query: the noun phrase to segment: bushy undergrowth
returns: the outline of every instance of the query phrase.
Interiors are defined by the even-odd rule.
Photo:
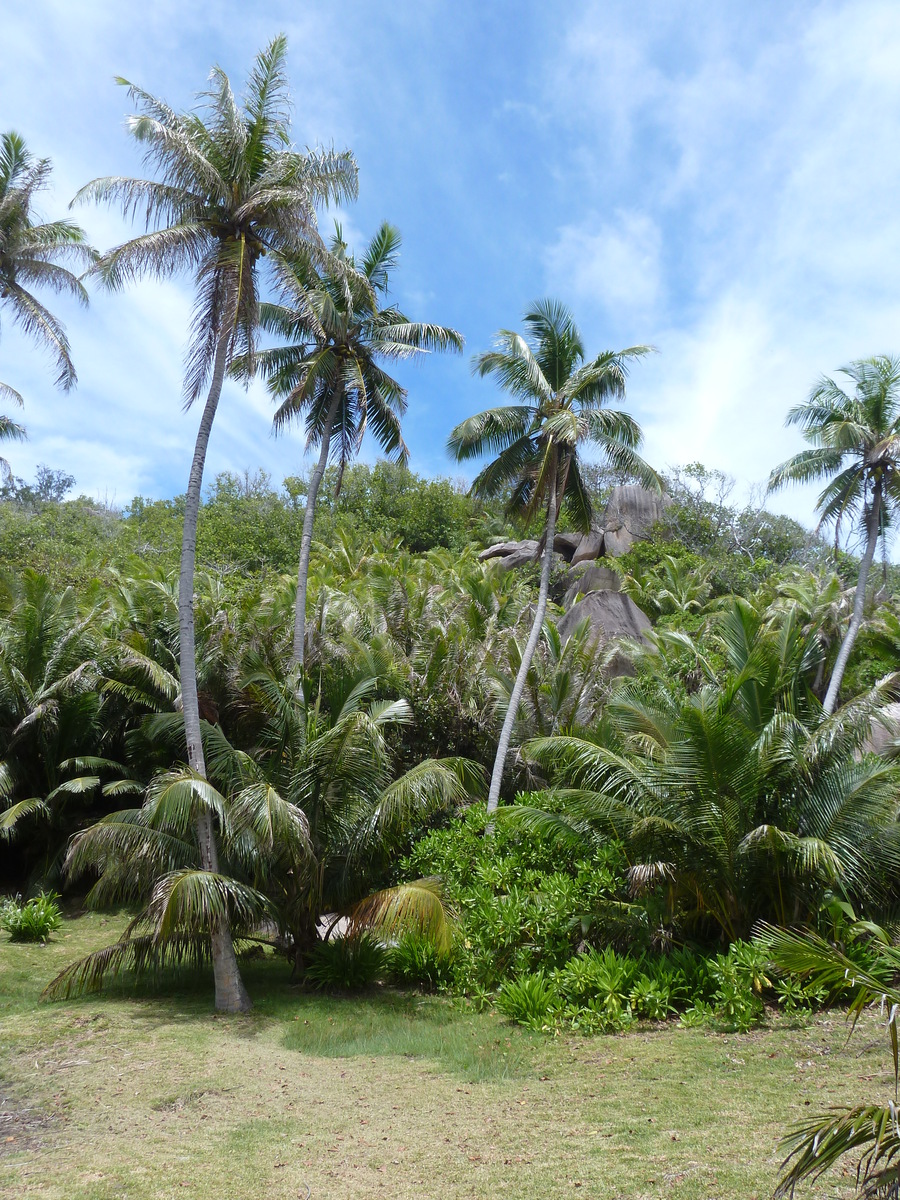
[[[365,932],[356,936],[337,937],[317,944],[312,960],[305,971],[305,980],[317,989],[335,992],[355,992],[364,990],[374,985],[384,974],[387,961],[387,952],[379,942]]]
[[[420,840],[400,868],[406,873],[441,875],[448,899],[459,915],[458,935],[450,952],[440,955],[426,939],[407,937],[390,953],[391,977],[399,984],[466,995],[481,1008],[492,1004],[509,1019],[534,1030],[588,1033],[621,1032],[641,1021],[677,1020],[684,1025],[747,1031],[771,1005],[791,1016],[840,999],[774,968],[761,945],[738,940],[724,953],[715,946],[674,945],[661,937],[662,896],[651,891],[635,898],[629,887],[623,848],[597,837],[589,857],[574,858],[533,834],[522,834],[501,820],[490,838],[484,836],[485,812],[477,806]],[[834,901],[822,911],[822,923],[855,961],[869,966],[873,958],[866,933],[846,907]],[[519,799],[546,805],[549,798],[543,795]]]
[[[25,903],[18,899],[10,899],[0,902],[0,926],[8,932],[12,942],[46,942],[53,933],[59,930],[62,924],[62,915],[58,903],[59,898],[55,893],[43,892]]]

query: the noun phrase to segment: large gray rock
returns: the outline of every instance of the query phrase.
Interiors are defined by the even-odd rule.
[[[573,555],[577,553],[584,535],[578,532],[572,533],[556,533],[554,540],[554,551],[560,554],[566,562],[572,561]]]
[[[582,537],[580,544],[574,553],[571,560],[573,565],[598,559],[604,553],[604,532],[600,531],[592,531]]]
[[[509,541],[497,543],[483,550],[479,555],[479,560],[484,561],[497,557],[504,558],[514,555],[520,555],[525,552],[529,553],[532,561],[537,557],[539,546],[538,540]]]
[[[605,531],[604,550],[606,555],[617,557],[627,552],[636,540],[647,537],[653,525],[664,517],[666,508],[670,502],[668,498],[651,492],[637,485],[622,485],[614,488],[610,496],[600,523]]]
[[[586,617],[591,622],[592,640],[603,642],[622,637],[646,643],[646,633],[651,627],[651,621],[626,594],[620,592],[598,591],[587,595],[560,618],[557,626],[564,641]],[[624,653],[615,653],[607,668],[608,675],[631,675],[634,669],[630,659]]]
[[[563,607],[569,609],[574,603],[578,593],[586,594],[598,591],[619,592],[621,585],[620,577],[612,569],[598,564],[590,566],[573,580],[563,598]]]
[[[535,548],[531,549],[531,544],[523,541],[520,548],[500,558],[498,564],[501,571],[505,572],[522,567],[537,561],[538,557],[537,542],[533,543]]]
[[[871,722],[869,735],[861,748],[865,751],[893,757],[900,748],[897,741],[900,737],[900,704],[893,703],[883,706],[877,716]]]

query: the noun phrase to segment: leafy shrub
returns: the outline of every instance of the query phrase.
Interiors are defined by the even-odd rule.
[[[585,1004],[614,1017],[626,1009],[629,1002],[629,992],[643,960],[621,955],[610,947],[601,951],[593,950],[574,958],[555,975],[554,982],[561,996],[567,1001]]]
[[[360,991],[372,986],[384,973],[387,963],[387,953],[382,945],[367,933],[357,935],[341,937],[318,943],[304,977],[314,986],[321,990],[344,992]]]
[[[553,1017],[560,1007],[559,995],[542,971],[534,974],[521,976],[505,983],[498,994],[496,1004],[501,1013],[520,1024],[539,1031],[549,1028]]]
[[[713,1006],[716,1018],[728,1028],[743,1032],[749,1029],[762,1010],[761,1000],[754,994],[751,975],[738,960],[733,950],[727,955],[717,955],[715,961],[710,964],[710,970],[717,987],[713,997]]]
[[[454,954],[438,949],[433,940],[415,932],[410,932],[403,935],[388,954],[388,965],[391,975],[398,983],[433,991],[449,985],[453,979]]]
[[[647,1019],[659,1021],[666,1020],[673,1008],[671,1000],[671,990],[668,984],[654,979],[646,974],[642,974],[632,988],[629,999],[633,1011],[638,1015]]]
[[[59,897],[55,893],[42,891],[38,896],[24,903],[13,899],[7,900],[0,908],[0,925],[9,933],[11,942],[46,942],[52,933],[56,932],[62,925],[62,916],[58,903]]]

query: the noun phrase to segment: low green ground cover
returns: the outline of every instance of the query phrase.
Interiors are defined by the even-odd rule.
[[[791,1019],[776,1017],[745,1035],[667,1025],[602,1038],[542,1037],[456,1000],[384,989],[356,998],[319,995],[290,986],[286,965],[270,957],[244,963],[256,1007],[250,1017],[218,1018],[210,1012],[208,978],[167,980],[157,990],[111,987],[105,994],[63,1003],[38,1003],[39,991],[65,963],[116,938],[125,920],[93,914],[69,920],[47,945],[16,945],[0,936],[0,1197],[51,1200],[206,1200],[282,1200],[388,1196],[420,1200],[508,1195],[530,1200],[569,1196],[741,1200],[770,1195],[777,1175],[779,1134],[790,1121],[830,1105],[882,1095],[892,1082],[875,1016],[849,1046],[842,1012]],[[836,1172],[803,1192],[808,1197],[849,1197],[852,1174]]]

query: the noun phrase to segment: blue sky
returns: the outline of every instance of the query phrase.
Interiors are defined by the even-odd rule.
[[[360,201],[341,215],[347,239],[359,245],[385,217],[401,228],[404,243],[394,296],[410,315],[456,326],[468,339],[464,358],[433,358],[404,372],[410,401],[405,430],[414,470],[459,476],[443,447],[453,423],[497,401],[492,383],[472,378],[468,361],[500,327],[515,327],[527,302],[551,294],[571,305],[590,351],[651,341],[661,353],[633,370],[627,403],[645,428],[645,456],[658,467],[698,460],[734,475],[742,498],[801,443],[782,421],[820,375],[864,354],[898,351],[900,255],[900,6],[893,0],[812,3],[648,0],[567,3],[401,0],[386,9],[360,0],[199,4],[194,0],[123,4],[118,0],[35,0],[6,10],[0,64],[0,127],[20,130],[34,152],[54,160],[54,188],[41,207],[57,216],[80,186],[96,175],[140,173],[140,164],[123,128],[128,96],[111,79],[122,74],[179,107],[189,106],[215,61],[240,84],[257,49],[279,30],[287,32],[298,144],[331,143],[354,150],[360,167]],[[54,393],[50,366],[7,322],[1,326],[0,377],[25,394],[29,442],[9,447],[13,470],[28,478],[38,462],[70,470],[86,493],[123,505],[136,494],[168,496],[184,488],[198,415],[180,411],[181,368],[191,297],[188,280],[95,297],[87,313],[52,300],[68,327],[80,380],[75,393]],[[270,437],[271,406],[261,386],[246,393],[232,385],[220,408],[207,471],[264,467],[278,480],[304,466],[299,436]],[[76,215],[102,249],[131,232],[113,213],[83,207]],[[812,494],[800,491],[777,496],[770,506],[812,521]]]

